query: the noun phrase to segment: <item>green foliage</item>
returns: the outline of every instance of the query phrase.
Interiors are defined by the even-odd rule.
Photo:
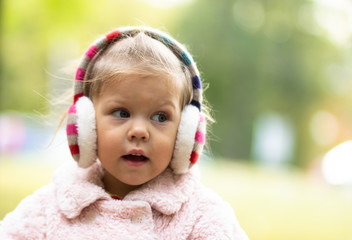
[[[98,2],[91,0],[84,1],[80,0],[65,1],[55,0],[21,0],[15,1],[3,0],[1,16],[1,51],[0,94],[1,98],[0,111],[13,110],[31,112],[35,111],[46,112],[49,104],[42,96],[47,96],[51,86],[49,79],[53,73],[52,64],[61,67],[68,65],[70,60],[67,56],[62,59],[52,59],[53,51],[68,55],[67,51],[74,50],[70,57],[78,59],[91,42],[98,36],[119,26],[132,25],[148,25],[160,28],[167,26],[168,20],[164,20],[169,10],[163,11],[144,2],[137,0],[127,1],[119,0],[115,1],[103,0]],[[58,60],[65,60],[59,64]]]
[[[271,0],[262,1],[258,0],[223,0],[219,1],[204,0],[196,1],[192,7],[187,10],[179,24],[178,31],[182,33],[182,41],[190,44],[206,81],[210,83],[210,87],[206,93],[209,102],[213,105],[215,116],[218,122],[213,128],[215,139],[212,143],[212,150],[219,155],[244,159],[250,159],[253,123],[259,114],[268,111],[276,112],[290,119],[296,131],[295,163],[303,166],[307,165],[307,160],[312,143],[309,133],[309,120],[312,114],[312,106],[316,106],[329,96],[324,87],[326,83],[326,69],[331,63],[340,59],[341,53],[333,44],[323,37],[308,33],[298,26],[300,7],[310,3],[304,0],[289,0],[285,1]]]

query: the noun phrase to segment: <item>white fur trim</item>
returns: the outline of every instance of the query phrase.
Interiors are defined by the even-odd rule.
[[[80,151],[80,157],[78,161],[78,167],[86,168],[90,166],[96,161],[97,157],[97,148],[96,144],[97,140],[96,126],[95,113],[94,107],[92,101],[87,97],[83,96],[76,102],[77,116],[78,138],[78,143]]]
[[[176,174],[182,174],[187,172],[189,168],[190,164],[190,158],[194,144],[195,140],[194,140],[199,120],[199,111],[196,107],[191,105],[187,105],[184,109],[182,113],[177,135],[172,161],[171,161],[170,165]]]

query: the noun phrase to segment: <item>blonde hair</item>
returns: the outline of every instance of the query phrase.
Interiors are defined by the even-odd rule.
[[[193,93],[191,84],[189,71],[173,52],[161,42],[148,36],[143,33],[140,33],[135,36],[126,38],[114,43],[94,60],[94,62],[88,70],[88,74],[85,80],[84,95],[92,99],[98,96],[104,86],[111,80],[118,80],[127,75],[138,75],[142,77],[151,76],[165,76],[165,79],[172,80],[177,84],[180,84],[184,90],[181,99],[181,108],[190,103]]]
[[[130,74],[136,74],[142,77],[151,76],[157,76],[164,75],[167,79],[172,80],[181,85],[184,90],[181,99],[181,110],[190,103],[193,97],[193,90],[191,78],[191,74],[188,69],[180,59],[167,47],[161,42],[141,32],[136,35],[127,37],[109,45],[107,50],[102,49],[102,54],[97,54],[97,57],[87,70],[88,73],[85,78],[84,95],[93,100],[96,97],[98,97],[103,87],[113,80],[118,80]],[[210,123],[215,122],[210,113],[210,109],[208,102],[203,97],[202,111],[207,121],[207,129]],[[203,83],[203,90],[207,90]]]

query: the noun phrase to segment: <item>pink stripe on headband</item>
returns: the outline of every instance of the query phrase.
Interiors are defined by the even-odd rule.
[[[78,134],[78,130],[76,124],[67,124],[66,129],[67,135],[76,135]]]
[[[93,45],[86,51],[85,55],[90,59],[92,59],[95,55],[97,53],[97,49],[95,45]]]
[[[75,79],[79,81],[83,80],[85,75],[85,70],[81,68],[78,68],[76,72],[76,74]]]
[[[195,136],[195,140],[198,142],[202,144],[204,144],[205,140],[205,136],[202,132],[198,131],[197,131]]]
[[[76,107],[73,103],[69,108],[68,110],[68,114],[76,113]]]
[[[109,33],[106,35],[106,39],[107,39],[109,43],[113,40],[120,36],[120,31],[118,30],[114,30],[116,31],[113,31]]]

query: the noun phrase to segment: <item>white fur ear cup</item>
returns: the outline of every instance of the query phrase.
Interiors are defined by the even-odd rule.
[[[83,96],[77,101],[76,106],[78,138],[77,138],[79,149],[80,155],[77,161],[79,167],[86,168],[92,165],[96,161],[97,157],[97,136],[96,129],[95,110],[92,101],[87,97]]]
[[[191,105],[187,105],[182,112],[174,149],[173,157],[170,163],[170,166],[176,174],[181,174],[186,173],[189,169],[191,164],[190,160],[195,141],[195,136],[197,131],[197,127],[199,122],[199,111],[196,107]]]

